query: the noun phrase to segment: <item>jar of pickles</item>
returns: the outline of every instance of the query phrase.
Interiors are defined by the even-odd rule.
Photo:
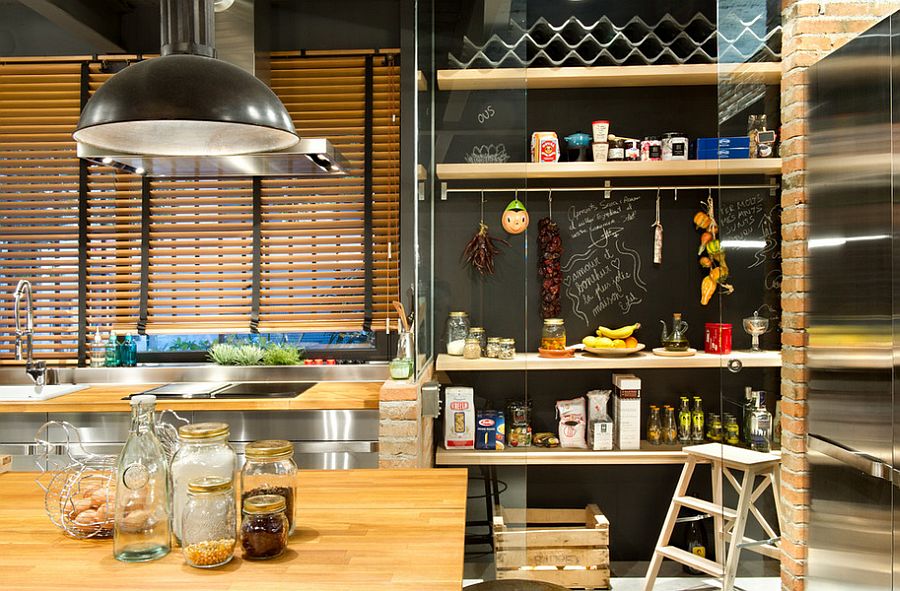
[[[470,337],[466,339],[463,354],[464,359],[471,360],[478,360],[481,356],[481,347],[480,340],[476,337]]]
[[[499,347],[498,358],[505,360],[514,360],[516,353],[516,346],[515,339],[511,338],[502,338],[499,343]]]
[[[564,322],[562,318],[544,318],[541,339],[541,348],[545,350],[564,350],[566,347],[566,336]]]
[[[471,327],[468,332],[467,339],[472,338],[478,339],[481,349],[481,355],[486,355],[486,349],[487,339],[485,329],[481,327]]]
[[[498,358],[500,351],[500,343],[501,339],[498,337],[491,337],[487,339],[486,351],[485,356],[489,358]]]
[[[469,333],[470,325],[468,314],[462,311],[453,311],[449,313],[446,325],[446,332],[447,352],[449,355],[462,356],[464,351],[465,341]]]

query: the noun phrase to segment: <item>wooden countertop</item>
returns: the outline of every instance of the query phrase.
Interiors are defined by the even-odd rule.
[[[191,400],[169,399],[158,399],[156,408],[186,411],[215,410],[235,411],[250,410],[345,410],[378,409],[379,393],[383,382],[321,382],[294,398],[250,399],[199,399]],[[0,413],[38,412],[42,413],[57,412],[128,412],[130,408],[129,401],[121,399],[126,396],[148,390],[161,384],[138,384],[132,385],[110,384],[98,384],[82,390],[45,401],[23,402],[0,402]]]
[[[239,549],[230,563],[218,569],[204,570],[186,566],[178,548],[161,560],[137,564],[118,563],[112,556],[112,540],[78,540],[67,537],[50,523],[43,510],[43,493],[35,483],[33,473],[9,473],[0,475],[0,574],[3,589],[30,590],[102,588],[108,590],[162,589],[199,591],[264,590],[321,591],[390,591],[460,590],[462,585],[467,472],[462,469],[302,471],[298,481],[297,530],[284,557],[264,562],[242,561]]]

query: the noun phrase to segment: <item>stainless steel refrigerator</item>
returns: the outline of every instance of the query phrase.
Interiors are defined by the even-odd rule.
[[[900,308],[900,243],[893,227],[900,224],[900,166],[900,144],[895,129],[900,123],[900,16],[890,16],[810,68],[809,211],[810,222],[809,393],[809,449],[812,495],[809,531],[808,591],[892,590],[898,555],[895,551],[895,503],[900,501],[894,451],[898,440],[894,369],[895,328]]]

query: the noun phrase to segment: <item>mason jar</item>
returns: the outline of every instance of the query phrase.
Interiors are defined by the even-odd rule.
[[[264,560],[278,557],[287,549],[289,530],[288,520],[285,514],[286,506],[284,497],[280,495],[257,495],[246,498],[242,505],[242,513],[243,517],[240,534],[243,556],[247,559]]]
[[[515,359],[516,351],[516,346],[515,339],[511,338],[502,338],[499,344],[498,359],[511,360]]]
[[[447,352],[449,355],[462,356],[464,351],[465,341],[469,333],[470,325],[468,314],[462,311],[455,311],[450,312],[446,323],[446,330]]]
[[[182,534],[182,551],[187,564],[199,568],[213,568],[228,563],[233,557],[237,531],[236,508],[233,480],[217,477],[204,477],[189,481],[187,488],[187,499],[180,518],[181,524],[179,528]]]
[[[471,327],[467,335],[467,339],[474,338],[478,339],[481,349],[481,354],[482,356],[486,355],[487,336],[484,327]]]
[[[543,321],[541,340],[541,348],[547,350],[564,350],[566,347],[566,335],[564,321],[562,318],[548,318]]]
[[[237,460],[235,452],[228,442],[229,426],[221,422],[206,422],[181,426],[178,430],[179,445],[173,457],[171,465],[172,493],[173,505],[172,510],[173,532],[177,542],[181,544],[181,525],[180,520],[188,495],[188,484],[198,478],[210,476],[222,478],[230,481],[234,480],[237,464]]]
[[[253,496],[268,495],[280,495],[286,500],[284,512],[289,524],[289,534],[294,532],[294,507],[297,470],[297,466],[293,459],[293,444],[285,440],[262,440],[249,443],[245,449],[245,462],[241,474],[242,502]]]
[[[485,356],[489,358],[497,358],[499,355],[501,346],[500,345],[501,338],[497,337],[489,337],[487,341]]]

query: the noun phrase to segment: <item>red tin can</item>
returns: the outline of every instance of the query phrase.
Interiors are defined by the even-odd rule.
[[[717,354],[722,355],[731,353],[732,349],[732,325],[725,323],[705,323],[705,352],[711,354]]]

